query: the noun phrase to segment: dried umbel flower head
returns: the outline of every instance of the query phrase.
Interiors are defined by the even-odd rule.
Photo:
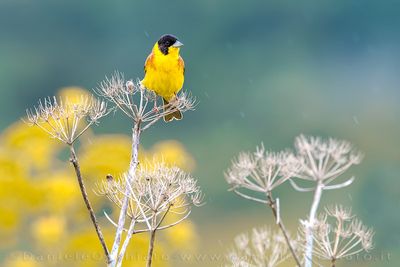
[[[195,99],[189,94],[182,92],[173,100],[166,104],[157,104],[157,97],[154,92],[148,90],[141,85],[139,81],[135,82],[131,81],[125,81],[123,73],[115,72],[110,78],[106,77],[104,81],[100,83],[96,91],[100,96],[104,97],[114,104],[126,115],[135,121],[144,124],[143,129],[147,129],[148,128],[157,121],[167,115],[179,110],[183,112],[194,109],[195,105]]]
[[[352,183],[354,178],[351,178],[342,184],[329,186],[330,183],[340,176],[353,165],[359,164],[363,157],[361,153],[354,149],[350,143],[346,141],[330,138],[325,140],[318,137],[299,135],[295,141],[295,146],[297,153],[302,165],[302,171],[295,176],[305,180],[319,182],[324,185],[324,189],[334,189],[346,186]]]
[[[266,266],[270,267],[277,266],[291,256],[283,235],[279,232],[274,232],[265,226],[263,228],[253,229],[252,234],[241,234],[235,238],[235,246],[227,255],[228,264],[225,266],[246,267],[256,267]]]
[[[257,148],[256,152],[252,153],[241,153],[236,159],[232,161],[232,166],[225,174],[225,178],[232,187],[233,191],[242,188],[257,192],[261,192],[265,193],[269,192],[289,179],[296,173],[301,170],[301,165],[297,158],[291,152],[284,151],[276,153],[272,152],[267,152],[263,146]]]
[[[168,167],[165,163],[153,162],[153,163],[142,166],[138,169],[134,182],[141,187],[148,188],[144,192],[149,201],[145,201],[150,208],[154,210],[162,210],[167,206],[172,204],[176,208],[185,207],[190,204],[199,205],[201,204],[200,194],[200,190],[195,179],[177,167]]]
[[[120,179],[108,179],[97,185],[97,193],[106,196],[120,208],[126,191],[127,186],[130,192],[129,199],[128,215],[138,222],[144,222],[148,223],[154,219],[159,223],[161,223],[167,212],[182,214],[182,220],[188,217],[192,205],[200,205],[202,201],[202,195],[199,187],[195,179],[176,167],[169,167],[163,163],[152,162],[154,163],[140,165],[135,174],[135,178],[131,179],[126,175]]]
[[[363,251],[369,252],[373,248],[372,239],[374,234],[373,230],[363,225],[361,221],[355,218],[351,213],[351,209],[347,209],[341,206],[333,206],[335,207],[326,208],[324,213],[320,215],[311,227],[315,244],[313,253],[319,258],[333,262],[340,259],[357,254]],[[308,222],[303,221],[300,230],[304,235],[306,232],[308,227]],[[335,222],[332,225],[331,221]]]
[[[108,114],[106,103],[98,100],[91,96],[82,96],[80,101],[70,103],[67,99],[64,101],[55,97],[39,100],[38,105],[33,108],[27,110],[27,122],[31,125],[38,126],[51,136],[69,145],[73,144],[92,124],[98,123],[100,118]],[[86,121],[86,125],[82,124]]]

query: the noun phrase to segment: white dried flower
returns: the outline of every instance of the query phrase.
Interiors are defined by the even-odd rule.
[[[240,153],[237,159],[233,160],[231,168],[225,173],[225,178],[234,190],[242,188],[258,192],[262,192],[266,193],[271,191],[275,188],[283,183],[287,180],[293,177],[294,174],[299,172],[301,167],[299,160],[290,152],[284,151],[276,153],[272,152],[266,152],[263,146],[259,146],[255,153]]]
[[[348,169],[353,165],[359,164],[362,159],[362,154],[354,149],[350,143],[346,141],[330,138],[326,140],[316,137],[308,137],[300,134],[295,141],[295,147],[303,168],[302,172],[297,175],[300,178],[313,181],[319,181],[326,185],[330,184],[334,180],[344,173]]]
[[[181,170],[177,167],[169,167],[164,163],[153,162],[150,164],[143,164],[137,170],[133,179],[131,180],[125,175],[120,179],[109,179],[97,184],[97,193],[106,196],[120,208],[125,195],[126,189],[130,190],[129,201],[128,216],[140,223],[145,223],[149,226],[149,222],[153,220],[152,227],[156,225],[160,226],[166,214],[170,212],[183,215],[175,222],[179,222],[188,217],[191,210],[191,205],[200,205],[202,201],[202,195],[199,187],[195,179]]]
[[[238,235],[235,239],[235,246],[227,255],[228,264],[225,266],[246,267],[262,267],[266,266],[270,267],[277,266],[290,257],[290,253],[283,235],[279,232],[274,232],[266,227],[261,228],[254,228],[251,235],[243,234]]]
[[[360,253],[363,251],[369,252],[373,247],[372,240],[374,234],[373,230],[366,227],[357,219],[351,214],[351,209],[347,209],[341,206],[336,206],[334,207],[326,208],[324,213],[319,215],[318,219],[316,219],[311,227],[313,231],[313,238],[315,242],[313,254],[324,260],[328,260],[334,263],[337,260]],[[307,231],[308,225],[306,221],[303,221],[300,230],[304,235]],[[334,220],[334,224],[330,223]]]
[[[196,100],[189,94],[182,92],[173,100],[166,104],[158,104],[156,94],[152,91],[148,90],[141,85],[139,80],[135,83],[131,80],[125,81],[123,73],[115,72],[110,78],[106,77],[104,81],[100,83],[96,91],[100,96],[104,97],[117,106],[123,113],[136,122],[143,124],[142,129],[143,130],[147,129],[161,118],[178,110],[182,112],[194,109]]]
[[[27,110],[27,121],[30,125],[34,125],[39,127],[49,134],[50,136],[70,145],[92,125],[98,123],[100,118],[108,114],[107,106],[105,102],[98,100],[91,96],[82,96],[80,101],[71,103],[67,99],[64,101],[55,97],[39,100],[38,105],[33,108]],[[83,121],[88,124],[83,125]]]

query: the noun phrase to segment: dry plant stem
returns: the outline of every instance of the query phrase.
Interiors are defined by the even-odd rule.
[[[295,252],[295,251],[292,245],[288,236],[287,231],[284,225],[280,219],[277,223],[281,230],[283,234],[290,251],[298,267],[301,267],[301,264],[299,259]],[[267,194],[268,204],[271,209],[274,216],[277,221],[278,216],[277,209],[275,203],[276,203],[272,196],[272,194],[270,190]]]
[[[332,259],[331,262],[331,267],[335,267],[336,265],[336,259]]]
[[[171,207],[171,205],[169,205],[167,210],[165,212],[160,219],[160,220],[157,224],[156,220],[157,218],[156,214],[154,214],[152,222],[152,229],[150,232],[149,251],[148,249],[147,262],[146,267],[151,267],[152,262],[152,258],[154,249],[155,238],[156,232],[159,228],[169,211]]]
[[[118,225],[115,235],[114,243],[112,249],[110,256],[110,262],[109,267],[115,267],[117,263],[118,252],[121,242],[122,235],[124,228],[129,200],[130,192],[129,187],[127,187],[121,208],[119,216]],[[135,172],[138,165],[138,153],[140,140],[141,128],[141,122],[137,121],[133,129],[132,138],[132,151],[130,165],[128,175],[129,183],[134,178]]]
[[[306,246],[304,260],[305,258],[305,267],[311,267],[312,265],[313,242],[313,234],[312,227],[314,224],[317,211],[320,201],[323,189],[323,185],[322,181],[319,181],[315,189],[314,193],[313,202],[310,211],[309,216],[308,225],[306,233]]]
[[[121,248],[118,258],[117,267],[118,267],[122,266],[122,262],[127,248],[130,240],[135,231],[134,230],[135,225],[136,223],[135,219],[132,219],[130,226],[128,230],[127,235]]]
[[[155,237],[156,233],[156,229],[155,229],[151,231],[149,244],[149,248],[147,258],[147,262],[146,267],[151,267],[152,263],[152,259],[154,248]]]
[[[83,198],[90,215],[91,219],[96,231],[97,235],[102,246],[106,257],[107,258],[107,262],[109,262],[110,258],[109,257],[109,252],[105,243],[105,241],[100,227],[90,202],[88,196],[82,177],[79,164],[74,148],[72,144],[70,144],[70,154],[71,158],[70,160],[74,168],[82,195]]]

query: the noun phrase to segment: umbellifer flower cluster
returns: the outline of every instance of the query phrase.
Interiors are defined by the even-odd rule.
[[[132,201],[137,201],[137,210],[143,218],[147,225],[148,229],[151,233],[151,239],[147,264],[151,266],[153,246],[155,234],[154,225],[150,225],[150,221],[155,224],[159,214],[161,214],[159,210],[151,215],[153,217],[148,217],[148,212],[139,202],[147,197],[139,194],[135,190],[143,186],[136,177],[140,174],[136,172],[138,165],[138,158],[140,138],[142,132],[150,127],[165,116],[178,110],[182,112],[194,109],[195,101],[191,96],[183,92],[179,93],[175,98],[167,104],[158,104],[156,95],[142,86],[139,81],[135,84],[132,80],[125,81],[123,74],[117,72],[109,78],[101,82],[96,90],[97,94],[105,98],[115,105],[115,109],[122,111],[125,115],[131,119],[133,124],[132,131],[132,150],[129,170],[124,177],[124,181],[119,185],[123,185],[125,191],[119,190],[119,194],[112,196],[120,208],[120,214],[116,226],[117,228],[114,241],[109,258],[111,263],[109,265],[113,267],[121,265],[123,255],[131,235],[134,231],[134,225],[140,220],[132,220],[128,234],[120,251],[120,246],[126,218],[129,213],[134,217],[134,213],[129,206]],[[159,208],[170,207],[160,204]],[[146,206],[150,207],[150,202],[146,202]],[[156,201],[156,199],[150,198],[149,201]],[[155,193],[150,190],[146,193]],[[156,180],[156,176],[150,181]],[[122,198],[117,196],[122,194]],[[150,184],[147,184],[147,190]],[[153,184],[150,188],[154,188]],[[151,204],[157,204],[157,202]]]
[[[97,188],[96,192],[100,195],[104,195],[115,204],[120,207],[127,187],[130,192],[129,200],[128,216],[133,220],[144,223],[147,227],[152,220],[158,220],[159,216],[167,212],[182,214],[190,213],[190,208],[192,204],[197,206],[201,204],[202,196],[199,188],[195,179],[177,167],[168,167],[164,162],[151,162],[153,163],[143,164],[137,168],[134,178],[128,183],[127,173],[117,180],[108,175],[107,179],[97,184]]]
[[[320,214],[312,226],[313,232],[313,237],[315,244],[313,254],[322,259],[331,261],[333,267],[337,260],[354,255],[363,251],[369,252],[373,247],[372,240],[374,232],[363,224],[360,220],[356,219],[351,213],[351,209],[347,209],[342,206],[333,206],[335,207],[326,208],[324,213]],[[300,229],[303,234],[307,232],[307,223],[303,223]]]
[[[127,236],[119,254],[118,263],[122,262],[123,256],[128,245],[129,241],[133,234],[145,232],[150,232],[149,258],[151,261],[153,250],[156,231],[166,229],[178,224],[187,218],[190,214],[192,205],[199,206],[202,201],[202,194],[198,185],[195,179],[181,170],[177,167],[168,167],[165,163],[153,162],[150,164],[144,164],[137,168],[133,179],[129,179],[129,173],[118,179],[108,176],[106,180],[98,184],[97,193],[107,197],[121,209],[127,190],[130,192],[128,205],[127,214],[130,219],[129,229],[127,230]],[[163,225],[164,220],[169,213],[178,215],[176,221]],[[116,226],[118,225],[107,215],[108,219]]]
[[[52,137],[57,139],[69,145],[73,143],[92,125],[98,123],[99,119],[108,114],[106,102],[98,100],[92,96],[82,96],[80,100],[76,103],[72,103],[67,100],[57,99],[56,97],[48,98],[39,101],[37,106],[32,109],[27,109],[27,121],[32,125],[36,125],[46,132]],[[86,126],[81,124],[86,121]]]
[[[58,99],[54,97],[45,99],[32,109],[27,111],[27,121],[31,124],[39,127],[53,137],[68,145],[70,149],[70,161],[74,167],[83,198],[107,260],[108,267],[118,267],[122,265],[123,258],[132,235],[141,232],[150,232],[150,240],[147,266],[151,266],[156,231],[176,225],[190,215],[191,205],[198,205],[201,200],[201,193],[194,179],[177,168],[168,168],[163,164],[154,164],[147,166],[141,164],[139,169],[139,146],[141,133],[165,116],[178,110],[182,112],[194,109],[195,101],[191,96],[183,92],[178,95],[168,103],[159,105],[157,101],[158,96],[137,83],[124,80],[123,74],[116,72],[115,74],[101,82],[96,90],[97,94],[115,105],[114,110],[119,109],[132,120],[132,152],[128,171],[121,179],[115,180],[110,176],[99,187],[99,194],[104,194],[120,208],[118,221],[114,222],[108,217],[111,222],[117,227],[111,251],[109,251],[87,193],[74,146],[75,141],[92,125],[97,123],[99,119],[109,113],[106,103],[98,100],[93,97],[82,97],[79,102]],[[174,216],[178,220],[168,225],[162,225],[168,213],[176,213],[182,216]],[[123,231],[128,231],[123,243]],[[124,229],[129,220],[129,229]],[[134,226],[143,227],[139,230]]]
[[[263,266],[272,267],[277,266],[290,257],[290,253],[283,235],[279,232],[274,232],[270,229],[266,227],[252,229],[251,235],[245,233],[238,235],[235,239],[235,246],[227,255],[228,264],[225,266],[236,267],[265,267]]]
[[[301,166],[299,160],[290,151],[282,151],[277,153],[265,151],[264,147],[262,144],[254,153],[240,153],[238,157],[232,161],[232,166],[225,174],[226,181],[231,185],[231,189],[242,196],[256,200],[256,198],[251,197],[239,191],[239,189],[243,189],[265,194],[271,191],[292,177],[299,172]],[[258,199],[258,202],[265,202],[261,199]]]
[[[158,104],[156,94],[152,91],[146,89],[141,85],[139,81],[135,83],[131,80],[125,81],[124,75],[116,71],[110,78],[106,77],[104,81],[100,83],[96,90],[97,94],[107,99],[111,102],[128,117],[142,124],[142,131],[148,128],[164,116],[179,110],[183,112],[194,109],[196,100],[189,94],[182,92],[172,101],[167,104]]]
[[[335,182],[353,165],[359,164],[363,157],[361,153],[354,149],[352,145],[347,141],[330,138],[325,140],[318,137],[300,135],[295,141],[295,147],[303,169],[295,176],[301,180],[312,183],[311,187],[307,188],[299,186],[294,178],[290,180],[291,184],[298,191],[303,192],[314,191],[313,201],[310,209],[308,221],[303,224],[309,228],[306,232],[306,246],[304,258],[306,267],[311,267],[312,260],[313,240],[313,231],[311,228],[314,224],[315,219],[322,193],[326,190],[331,190],[340,189],[349,186],[354,181],[354,177],[348,178],[340,182]]]
[[[295,146],[298,157],[301,161],[302,166],[301,171],[296,174],[296,177],[308,181],[319,182],[324,185],[324,189],[334,189],[349,185],[353,181],[353,177],[341,184],[330,185],[331,183],[339,177],[353,165],[358,165],[364,156],[352,146],[349,142],[332,138],[325,140],[318,137],[300,135],[295,140]]]
[[[333,210],[328,210],[327,214],[338,218],[338,224],[334,241],[330,242],[331,238],[330,226],[328,226],[326,217],[319,220],[315,219],[322,194],[325,190],[331,190],[340,189],[350,185],[354,181],[354,177],[340,180],[344,173],[352,166],[360,163],[362,159],[362,154],[353,148],[349,142],[332,138],[324,139],[317,137],[300,135],[295,139],[294,152],[284,151],[276,153],[272,152],[266,152],[263,146],[259,147],[254,153],[240,153],[238,157],[232,161],[232,165],[225,174],[225,178],[235,193],[246,199],[266,204],[270,207],[288,247],[297,265],[302,266],[301,262],[303,259],[305,267],[312,267],[314,240],[317,244],[316,254],[327,259],[334,261],[347,255],[352,255],[363,250],[367,251],[371,247],[372,231],[367,229],[358,221],[351,220],[350,226],[344,226],[347,222],[346,211],[342,208],[337,208]],[[313,192],[314,194],[307,220],[302,221],[304,243],[301,261],[294,245],[294,241],[290,240],[288,232],[282,222],[279,198],[273,198],[272,191],[287,181],[291,183],[294,189],[300,192]],[[238,266],[260,266],[243,264]],[[362,248],[355,249],[360,243]],[[343,243],[348,236],[348,243]],[[328,247],[331,243],[334,247]]]

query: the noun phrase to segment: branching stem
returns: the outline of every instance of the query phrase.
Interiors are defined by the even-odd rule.
[[[117,263],[118,252],[121,242],[122,234],[124,230],[124,227],[126,219],[127,210],[129,202],[129,198],[131,193],[128,185],[124,197],[122,204],[119,216],[117,230],[116,230],[114,242],[110,256],[110,262],[109,267],[115,267]],[[138,166],[138,153],[140,140],[141,128],[141,122],[139,119],[135,124],[132,135],[132,150],[128,179],[129,184],[134,178],[137,166]]]
[[[136,223],[135,218],[133,218],[130,224],[128,231],[123,244],[120,251],[118,258],[117,267],[123,266],[122,265],[123,259],[130,240],[131,239],[133,234],[134,234],[134,228]]]
[[[147,262],[146,267],[151,267],[154,248],[155,239],[156,231],[157,231],[164,220],[169,211],[171,207],[171,205],[169,205],[167,209],[163,215],[160,219],[158,223],[157,222],[157,216],[155,215],[153,216],[152,227],[151,232],[150,230],[150,235],[149,248],[147,258]]]

